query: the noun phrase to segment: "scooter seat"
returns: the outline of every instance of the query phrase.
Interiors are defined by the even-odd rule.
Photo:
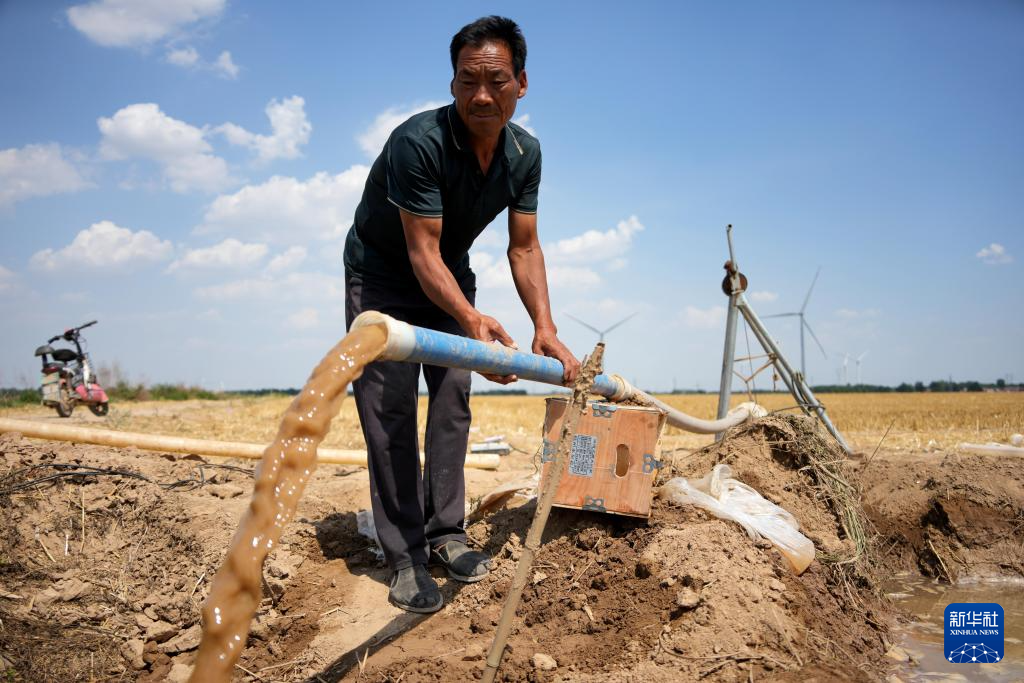
[[[70,349],[58,349],[52,352],[52,356],[55,360],[63,362],[71,362],[76,360],[77,356],[76,352]]]
[[[34,355],[38,357],[48,354],[52,354],[53,350],[51,346],[47,345],[39,346],[35,351]]]

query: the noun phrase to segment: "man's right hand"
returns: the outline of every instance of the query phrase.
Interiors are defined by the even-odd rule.
[[[479,341],[491,343],[496,341],[507,347],[518,350],[518,346],[497,320],[481,313],[475,311],[475,315],[461,324],[468,336]],[[487,373],[478,373],[489,380],[501,384],[507,384],[517,381],[518,377],[513,374],[503,376]]]

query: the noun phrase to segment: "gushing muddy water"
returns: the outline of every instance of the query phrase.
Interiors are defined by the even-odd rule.
[[[379,357],[386,343],[386,329],[378,324],[353,330],[324,357],[284,415],[274,442],[266,449],[257,470],[252,501],[233,539],[226,557],[212,584],[210,595],[203,608],[203,636],[190,683],[221,683],[230,681],[233,668],[245,645],[250,623],[262,597],[262,565],[294,513],[303,491],[316,465],[317,447],[326,436],[332,419],[338,413],[348,385],[360,375],[364,366]]]

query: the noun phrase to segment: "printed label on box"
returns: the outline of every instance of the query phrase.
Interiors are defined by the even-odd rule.
[[[582,476],[589,477],[593,475],[595,463],[597,446],[597,437],[590,435],[576,435],[573,440],[570,457],[569,473],[578,476]]]

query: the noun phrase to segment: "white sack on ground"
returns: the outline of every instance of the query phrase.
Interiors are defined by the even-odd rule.
[[[374,523],[372,510],[371,509],[357,511],[357,530],[359,534],[369,539],[374,543],[371,549],[378,560],[384,560],[384,554],[379,542]]]
[[[708,475],[701,479],[673,478],[661,487],[658,496],[679,504],[691,504],[710,511],[717,517],[734,521],[744,527],[750,537],[755,540],[764,537],[776,546],[787,560],[796,574],[801,574],[813,560],[815,551],[813,543],[799,531],[799,524],[792,514],[764,498],[753,488],[733,478],[729,465],[719,464]]]
[[[961,450],[980,454],[1001,455],[1020,455],[1024,456],[1024,447],[1018,447],[992,442],[984,444],[966,443],[960,443],[957,447]]]

